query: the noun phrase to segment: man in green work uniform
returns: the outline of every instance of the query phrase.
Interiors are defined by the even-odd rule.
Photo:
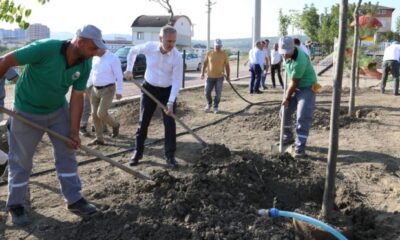
[[[81,195],[81,184],[77,171],[77,165],[75,151],[80,145],[79,130],[79,125],[83,107],[83,93],[91,68],[91,58],[98,53],[99,48],[106,48],[102,40],[101,30],[92,25],[86,25],[77,31],[73,39],[69,41],[46,39],[37,41],[8,54],[0,58],[0,77],[10,67],[20,65],[26,65],[17,83],[15,92],[14,111],[28,120],[41,126],[52,130],[70,139],[68,145],[49,134],[49,137],[53,145],[53,151],[58,178],[60,182],[61,190],[70,211],[83,215],[88,215],[97,211],[95,206],[87,202]],[[33,128],[12,117],[9,124],[9,178],[7,208],[11,216],[13,225],[22,226],[30,223],[26,210],[29,199],[26,199],[30,173],[32,168],[32,159],[37,145],[44,134],[44,131]],[[69,105],[65,97],[71,85],[72,87]]]
[[[290,37],[284,37],[279,39],[279,52],[285,60],[284,65],[288,75],[290,82],[283,100],[282,105],[286,107],[285,113],[284,134],[284,145],[295,143],[293,157],[304,157],[306,144],[312,121],[313,114],[315,107],[315,102],[316,96],[312,86],[317,83],[317,78],[309,57],[301,50],[294,45],[294,40]],[[296,135],[296,139],[294,139],[292,128],[292,114],[297,111]]]

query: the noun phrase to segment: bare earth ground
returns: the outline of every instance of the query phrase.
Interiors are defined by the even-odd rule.
[[[83,185],[83,194],[98,207],[99,212],[89,218],[82,218],[67,211],[59,189],[55,171],[31,178],[30,191],[32,224],[25,228],[12,227],[5,209],[7,189],[4,185],[0,187],[0,239],[231,239],[312,239],[295,230],[289,219],[270,220],[256,215],[256,209],[276,207],[289,211],[307,211],[316,218],[321,205],[329,138],[329,125],[332,88],[326,85],[317,98],[317,107],[308,145],[308,158],[295,160],[287,156],[279,157],[271,156],[271,144],[278,142],[280,122],[278,112],[282,92],[277,89],[268,89],[264,94],[248,96],[245,86],[237,86],[240,93],[251,101],[264,103],[250,106],[234,94],[229,85],[225,85],[219,114],[202,112],[205,103],[201,88],[180,92],[177,115],[192,128],[208,125],[196,133],[211,146],[206,150],[189,134],[179,136],[176,156],[180,167],[176,170],[168,169],[163,158],[163,141],[147,145],[143,160],[135,169],[150,175],[154,183],[139,180],[103,161],[96,161],[80,166],[79,171]],[[400,138],[399,108],[400,98],[388,94],[382,95],[376,89],[362,88],[356,97],[357,117],[351,118],[346,116],[348,88],[342,92],[342,115],[340,119],[340,149],[337,168],[335,210],[348,218],[353,239],[400,239],[400,203],[399,164],[400,150],[397,142]],[[128,163],[138,118],[138,103],[116,107],[112,112],[122,122],[121,135],[118,139],[106,138],[108,145],[94,148],[106,154],[127,150],[113,157],[119,163]],[[34,161],[34,173],[54,168],[50,144],[46,136],[39,145]],[[148,143],[161,139],[164,133],[160,116],[155,116],[149,130]],[[79,152],[79,161],[93,158]],[[84,145],[94,136],[82,137]],[[184,132],[184,128],[178,127],[177,133]],[[215,120],[227,118],[214,124]],[[324,84],[330,84],[326,78]]]

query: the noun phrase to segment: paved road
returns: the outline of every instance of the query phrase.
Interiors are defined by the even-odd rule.
[[[200,71],[190,71],[185,73],[184,87],[188,87],[197,85],[204,84],[204,80],[200,79]],[[126,98],[130,98],[135,96],[140,95],[140,89],[131,81],[124,81],[123,99]],[[15,85],[11,84],[6,86],[6,92],[5,107],[10,109],[14,100],[14,93]],[[240,63],[239,70],[239,76],[245,76],[249,75],[247,67]],[[236,78],[237,74],[237,67],[236,62],[231,62],[231,74],[232,78]],[[142,76],[132,81],[144,82],[143,76]],[[69,99],[69,97],[66,98]]]

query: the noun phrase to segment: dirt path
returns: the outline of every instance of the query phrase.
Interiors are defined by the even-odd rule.
[[[275,207],[290,211],[314,205],[318,210],[321,205],[328,148],[331,88],[326,86],[317,98],[317,107],[308,145],[308,158],[301,160],[271,157],[270,146],[279,139],[279,121],[278,111],[282,92],[277,89],[268,89],[264,94],[248,96],[245,86],[238,86],[238,90],[251,101],[267,103],[251,106],[239,99],[229,87],[225,85],[219,114],[206,113],[202,111],[205,103],[201,88],[182,92],[179,98],[178,116],[192,128],[210,124],[196,132],[209,144],[225,145],[226,149],[205,151],[191,135],[178,136],[178,149],[176,155],[180,167],[176,170],[167,169],[163,156],[163,142],[146,146],[144,159],[135,169],[149,174],[155,182],[154,184],[138,180],[102,161],[93,162],[79,168],[84,196],[98,206],[100,212],[89,218],[81,218],[68,212],[60,194],[57,178],[54,172],[31,178],[30,188],[31,208],[30,212],[33,222],[29,227],[22,229],[11,227],[9,218],[4,211],[0,211],[0,239],[253,239],[304,239],[293,227],[288,219],[267,220],[256,215],[256,209]],[[382,95],[376,90],[362,89],[356,98],[357,118],[346,117],[348,90],[343,90],[340,136],[340,150],[338,158],[336,206],[337,210],[351,218],[354,239],[397,239],[400,234],[400,216],[397,212],[400,206],[399,162],[400,150],[396,140],[400,138],[399,108],[400,98],[388,94]],[[105,154],[124,150],[129,151],[112,158],[126,164],[131,155],[130,149],[133,145],[133,137],[136,129],[138,107],[136,103],[113,109],[113,114],[122,121],[121,136],[116,139],[106,138],[108,145],[95,148]],[[34,173],[54,167],[49,141],[45,139],[40,145],[35,156]],[[149,142],[162,138],[164,133],[160,116],[155,116],[149,130]],[[7,188],[0,186],[0,208],[4,210]],[[80,161],[91,157],[80,153]],[[82,141],[86,144],[92,139],[86,136]],[[217,124],[211,123],[223,118],[227,118]],[[185,130],[178,126],[178,133]]]

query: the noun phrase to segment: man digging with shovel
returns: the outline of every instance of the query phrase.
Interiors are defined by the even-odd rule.
[[[128,69],[132,69],[137,55],[141,53],[146,56],[147,66],[144,78],[146,79],[142,87],[164,105],[167,105],[166,109],[162,112],[165,131],[165,155],[168,166],[172,167],[176,167],[177,163],[175,159],[176,143],[176,126],[174,118],[172,116],[175,110],[175,106],[176,98],[182,85],[183,71],[183,57],[175,47],[177,36],[177,30],[171,26],[165,26],[160,29],[159,42],[150,42],[132,47],[127,57],[127,70],[124,74],[125,79],[129,80],[133,80],[133,73]],[[154,112],[157,107],[157,103],[150,98],[149,94],[142,93],[140,104],[140,125],[136,133],[136,139],[135,150],[132,157],[129,162],[129,166],[135,166],[143,156],[145,138],[147,138],[148,127]]]
[[[282,102],[282,104],[285,108],[283,119],[284,117],[283,145],[289,145],[294,143],[294,150],[291,155],[295,158],[300,158],[305,156],[305,149],[308,136],[312,121],[313,114],[315,107],[316,92],[318,91],[319,86],[315,72],[308,56],[302,51],[294,45],[294,40],[290,37],[284,37],[279,39],[279,53],[284,57],[284,66],[287,72],[290,83]],[[294,139],[292,128],[292,114],[297,110],[296,117],[296,139]]]
[[[83,94],[91,68],[91,57],[97,54],[99,48],[106,48],[102,40],[101,30],[92,25],[86,25],[77,31],[72,41],[65,41],[49,39],[36,41],[22,48],[16,50],[0,58],[0,77],[10,67],[25,64],[25,68],[16,85],[14,108],[16,115],[21,116],[31,122],[69,138],[68,145],[51,135],[49,136],[53,146],[53,151],[58,178],[60,182],[61,190],[67,204],[67,209],[80,215],[88,215],[96,212],[96,207],[85,200],[81,194],[81,183],[77,171],[77,164],[75,150],[80,147],[79,126],[83,105]],[[32,168],[32,159],[37,146],[45,131],[37,129],[25,124],[16,117],[11,117],[9,125],[9,175],[7,208],[11,216],[12,223],[17,226],[23,226],[30,223],[26,209],[29,199],[26,199],[29,180]],[[69,104],[64,97],[72,85],[71,95]]]

